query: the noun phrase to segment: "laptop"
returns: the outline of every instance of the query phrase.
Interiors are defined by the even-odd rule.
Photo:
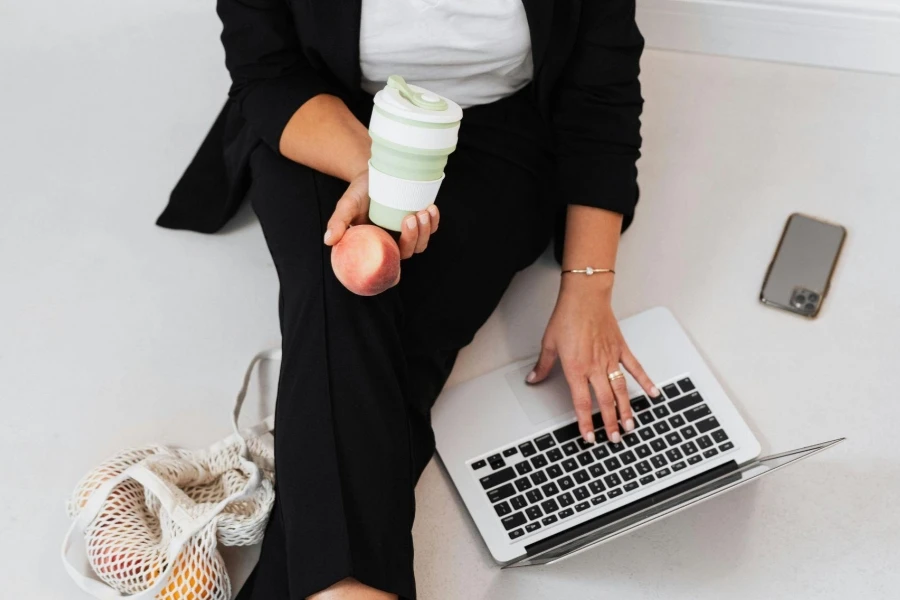
[[[558,366],[547,380],[531,387],[523,381],[534,365],[534,358],[512,364],[444,391],[432,414],[438,454],[494,559],[505,568],[553,563],[772,473],[841,442],[842,438],[763,457],[759,442],[678,322],[666,308],[655,308],[619,322],[626,341],[662,392],[660,398],[647,398],[629,375],[627,381],[637,428],[616,445],[607,440],[598,411],[593,415],[598,443],[591,445],[580,439],[567,384]]]

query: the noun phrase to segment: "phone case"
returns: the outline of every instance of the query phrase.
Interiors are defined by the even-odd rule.
[[[846,236],[846,230],[842,226],[826,222],[794,212],[788,219],[773,258],[768,268],[760,293],[760,302],[809,318],[816,318],[829,288],[832,275]]]

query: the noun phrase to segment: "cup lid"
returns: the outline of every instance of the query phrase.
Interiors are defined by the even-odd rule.
[[[451,123],[461,121],[462,117],[462,109],[458,104],[440,95],[415,85],[407,84],[403,78],[397,75],[393,75],[388,78],[387,85],[375,95],[375,105],[393,115],[417,121],[429,123]]]

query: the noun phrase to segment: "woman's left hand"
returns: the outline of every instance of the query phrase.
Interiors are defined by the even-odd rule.
[[[615,443],[621,442],[617,412],[626,433],[632,431],[635,425],[625,380],[622,376],[610,382],[609,375],[624,367],[650,397],[657,397],[660,393],[629,349],[622,335],[611,307],[612,279],[608,274],[586,275],[564,275],[557,303],[542,340],[541,354],[535,368],[525,380],[534,385],[547,377],[558,357],[570,388],[582,438],[589,443],[595,443],[591,390],[595,392],[607,437]]]

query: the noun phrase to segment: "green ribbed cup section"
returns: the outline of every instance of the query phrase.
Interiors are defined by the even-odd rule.
[[[372,223],[386,229],[398,232],[402,230],[402,220],[408,215],[413,213],[411,212],[388,207],[380,204],[370,198],[369,214],[369,218]]]

